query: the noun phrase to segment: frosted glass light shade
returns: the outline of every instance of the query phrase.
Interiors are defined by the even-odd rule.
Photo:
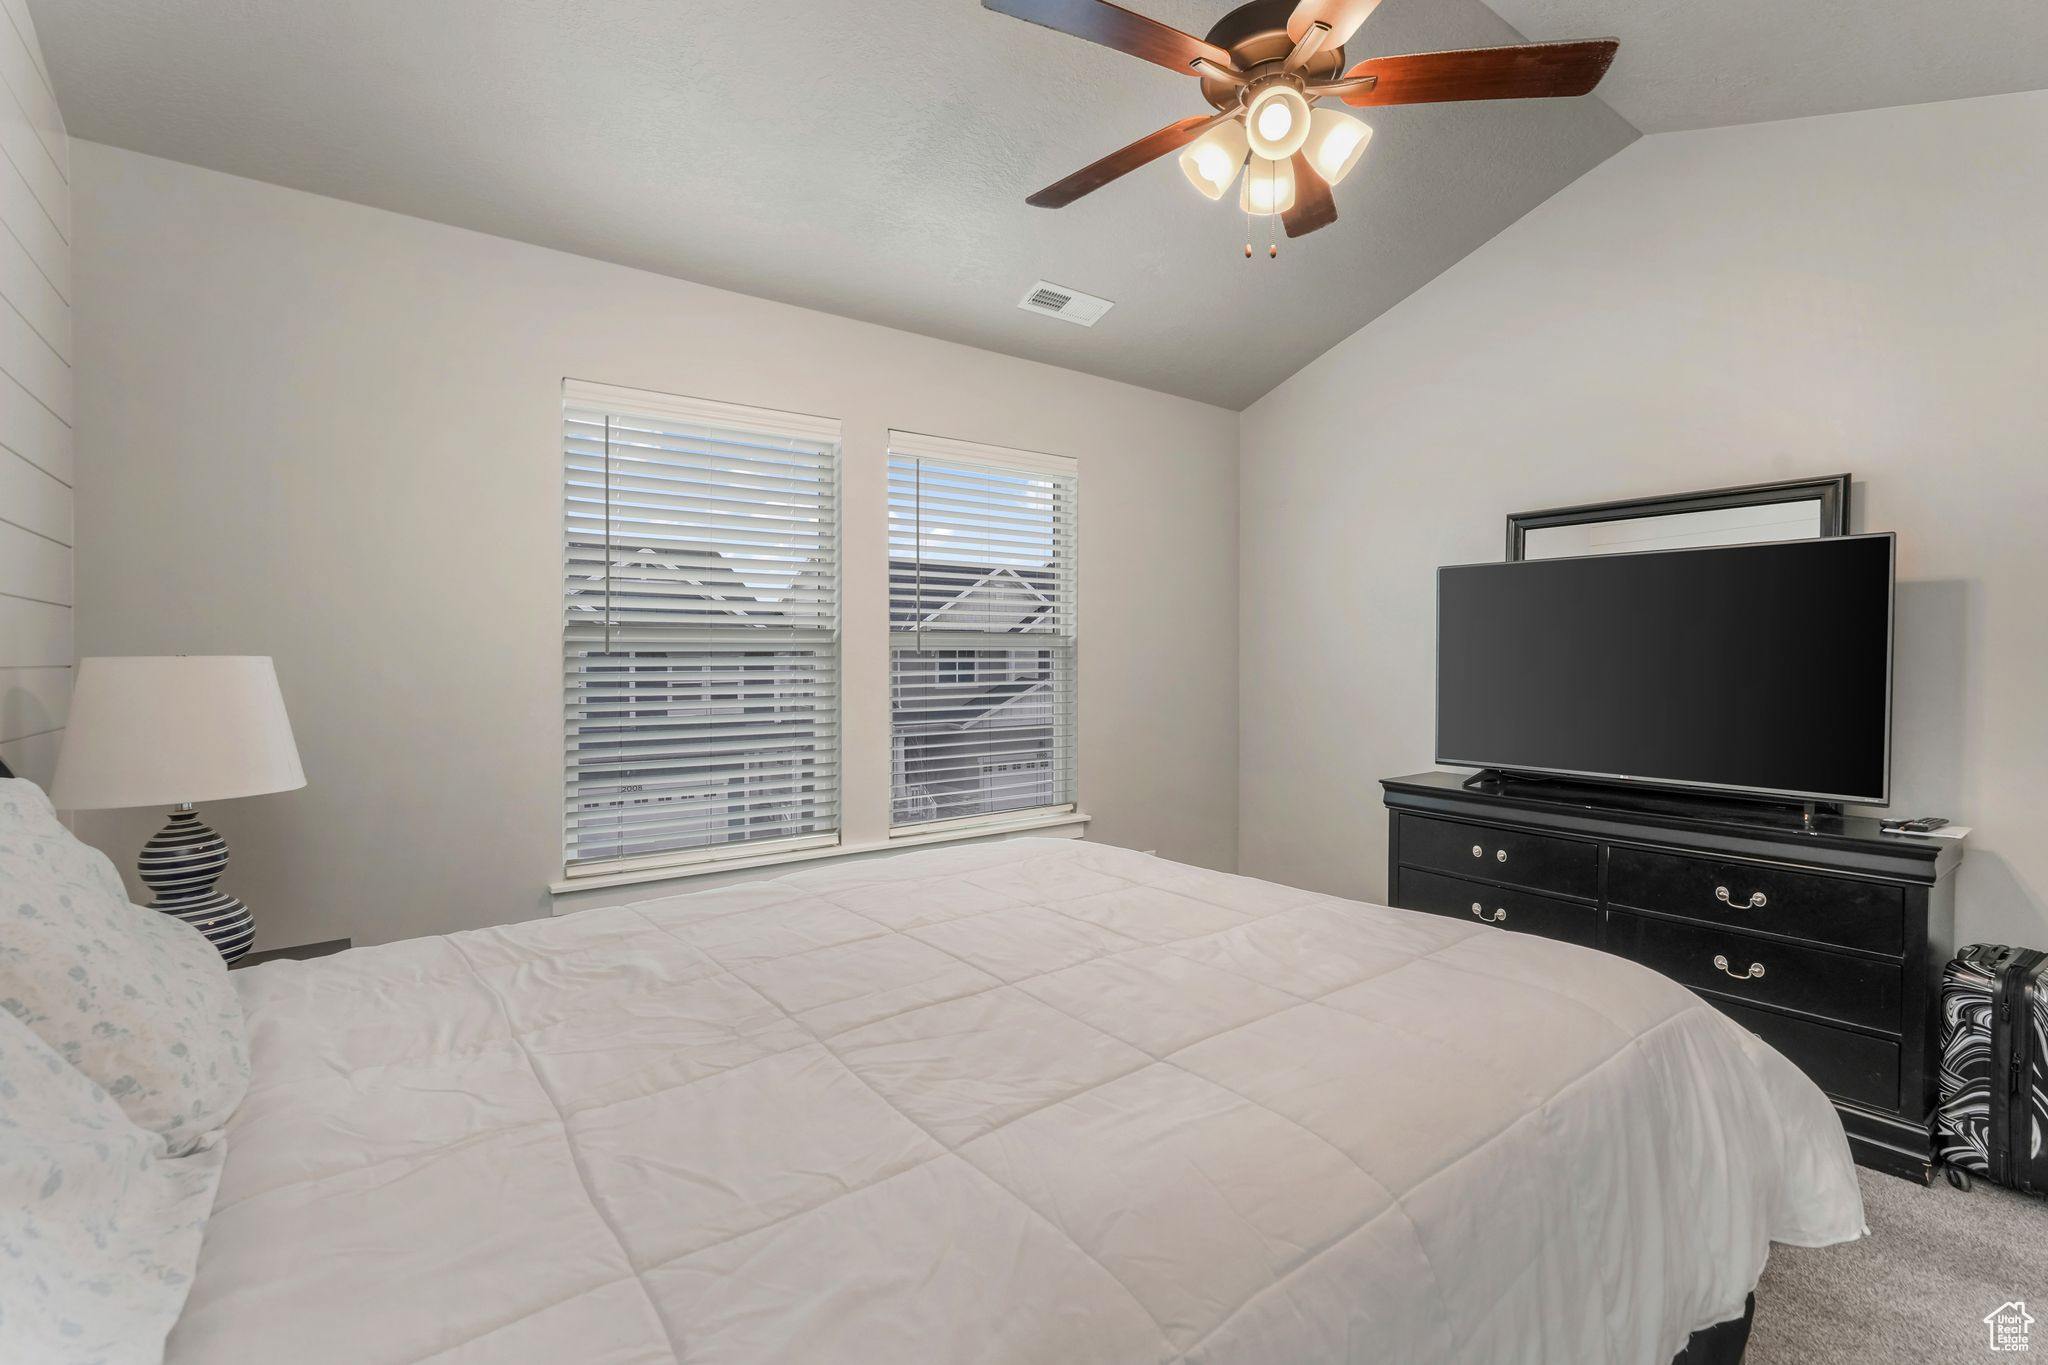
[[[1246,125],[1250,148],[1257,155],[1275,160],[1287,160],[1301,147],[1309,134],[1311,110],[1305,98],[1290,85],[1277,84],[1266,87],[1253,97],[1246,109]]]
[[[1240,121],[1233,119],[1214,126],[1192,143],[1179,156],[1179,166],[1192,185],[1212,200],[1220,200],[1234,180],[1247,155],[1248,141],[1244,126]]]
[[[1240,196],[1240,209],[1255,215],[1269,215],[1283,213],[1292,208],[1296,197],[1295,177],[1292,162],[1286,160],[1272,161],[1254,155],[1246,172]]]
[[[259,656],[91,657],[79,660],[68,721],[50,794],[54,806],[68,810],[179,805],[303,788],[305,779],[271,658]]]
[[[1362,156],[1373,135],[1373,129],[1361,120],[1332,109],[1318,107],[1311,111],[1309,133],[1303,149],[1313,169],[1330,185],[1335,186],[1345,177]]]

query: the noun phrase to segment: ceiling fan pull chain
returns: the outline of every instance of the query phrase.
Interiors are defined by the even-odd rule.
[[[1278,174],[1278,161],[1269,162],[1268,171],[1269,185],[1268,204],[1278,204],[1277,184]],[[1268,214],[1269,240],[1269,259],[1277,259],[1277,238],[1272,230],[1280,215],[1276,214]]]

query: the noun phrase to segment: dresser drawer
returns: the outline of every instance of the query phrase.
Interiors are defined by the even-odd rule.
[[[1599,887],[1599,860],[1597,844],[1403,814],[1399,826],[1399,859],[1406,866],[1528,887],[1535,890],[1591,899],[1597,896]]]
[[[1592,947],[1597,945],[1599,915],[1595,907],[1413,869],[1400,871],[1400,907],[1493,924],[1511,931],[1524,932]]]
[[[1902,974],[1898,964],[1790,945],[1717,928],[1608,910],[1606,948],[1648,966],[1696,990],[1736,1000],[1762,1003],[1896,1033],[1900,1027]]]
[[[1713,1001],[1717,1008],[1767,1041],[1832,1097],[1887,1110],[1898,1108],[1900,1046],[1895,1042],[1724,1000]]]
[[[1704,859],[1615,845],[1609,852],[1607,898],[1610,904],[1670,914],[1739,929],[1749,929],[1879,952],[1903,952],[1904,892],[1900,886],[1815,875],[1756,863]]]

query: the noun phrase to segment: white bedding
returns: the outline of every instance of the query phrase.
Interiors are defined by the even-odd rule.
[[[1739,1314],[1773,1240],[1818,1245],[1859,1236],[1863,1217],[1839,1121],[1816,1087],[1761,1042],[1659,975],[1601,953],[1453,920],[1353,903],[1075,841],[1019,840],[846,864],[758,883],[236,973],[249,1022],[255,1077],[237,1118],[193,1293],[169,1346],[172,1365],[449,1363],[850,1362],[1131,1362],[1665,1365],[1693,1330]]]

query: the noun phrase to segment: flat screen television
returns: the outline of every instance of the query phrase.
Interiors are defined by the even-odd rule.
[[[1895,538],[1879,534],[1680,550],[1446,567],[1439,569],[1436,758],[1439,764],[1804,800],[1888,804]]]

